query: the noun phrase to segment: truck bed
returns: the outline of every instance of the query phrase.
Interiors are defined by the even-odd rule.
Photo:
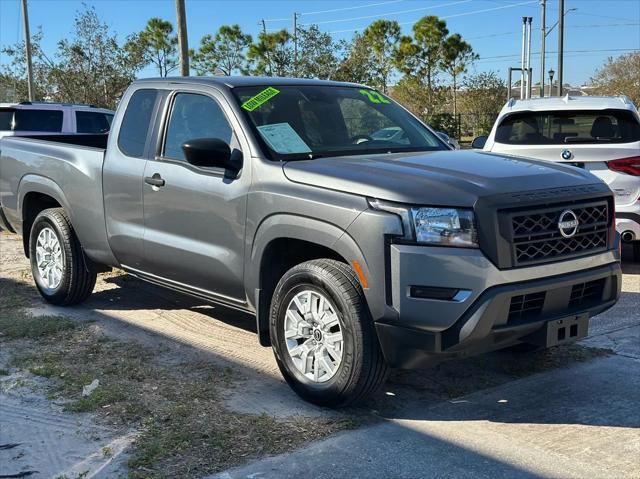
[[[106,236],[102,187],[102,168],[107,140],[107,135],[34,135],[27,137],[7,137],[0,140],[0,203],[4,215],[12,228],[21,234],[23,221],[22,213],[24,205],[38,197],[39,193],[55,198],[68,212],[85,251],[90,258],[102,263],[111,263],[112,259]],[[25,196],[27,190],[32,192]]]

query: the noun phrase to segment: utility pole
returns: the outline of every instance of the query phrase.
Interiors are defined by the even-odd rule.
[[[559,0],[559,14],[558,27],[559,31],[558,36],[558,70],[557,74],[558,84],[558,96],[562,96],[563,90],[563,59],[564,37],[564,17],[565,13],[564,8],[564,0]]]
[[[524,90],[525,76],[525,59],[526,39],[527,17],[522,17],[523,24],[522,31],[522,38],[521,61],[521,66],[520,70],[521,74],[520,89],[520,100],[524,99],[524,94],[525,88]]]
[[[187,28],[186,21],[185,0],[176,0],[176,11],[177,25],[178,41],[180,57],[180,72],[181,76],[189,76],[189,56],[188,49]]]
[[[298,41],[297,32],[297,19],[299,14],[294,12],[293,15],[293,31],[294,53],[294,77],[297,76],[298,58],[298,44],[297,39]]]
[[[29,101],[35,101],[35,93],[33,79],[33,74],[31,52],[31,46],[28,13],[27,0],[21,0],[24,24],[25,50],[27,73],[28,95]]]
[[[545,55],[546,25],[546,0],[540,0],[541,8],[541,39],[540,62],[540,98],[544,98],[545,80]]]
[[[526,98],[530,98],[531,96],[532,81],[531,54],[531,36],[532,22],[533,18],[528,16],[527,21],[527,43],[526,66],[526,80],[527,78],[526,87],[526,93],[525,91]]]

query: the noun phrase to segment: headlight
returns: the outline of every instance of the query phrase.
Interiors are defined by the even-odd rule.
[[[478,247],[474,214],[471,209],[457,208],[423,207],[407,207],[394,203],[390,203],[379,200],[369,200],[371,208],[396,214],[401,217],[404,229],[404,239],[422,244],[474,248]]]
[[[416,241],[419,243],[439,245],[465,247],[478,247],[475,226],[474,215],[471,210],[463,209],[422,207],[420,208],[411,208]]]

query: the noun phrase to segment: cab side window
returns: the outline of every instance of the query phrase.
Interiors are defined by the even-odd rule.
[[[118,145],[121,151],[127,156],[140,158],[143,156],[149,128],[158,92],[157,90],[147,89],[140,89],[133,94],[127,106],[120,128],[118,140]]]
[[[185,160],[182,148],[182,144],[190,140],[201,138],[218,138],[230,145],[233,135],[231,127],[218,103],[213,99],[204,95],[188,93],[180,93],[175,96],[169,121],[166,132],[163,156],[172,159]]]

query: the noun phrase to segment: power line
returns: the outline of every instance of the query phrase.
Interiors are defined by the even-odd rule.
[[[302,13],[299,15],[303,16],[314,15],[318,14],[331,13],[340,11],[344,11],[370,7],[383,5],[397,3],[404,1],[405,0],[391,0],[372,4],[364,5],[360,5],[348,7],[327,10],[311,12]]]
[[[609,19],[621,21],[628,21],[629,19],[630,18],[625,18],[609,16],[599,14],[584,12],[582,12],[578,10],[579,11],[574,11],[574,14],[579,15],[596,17]]]
[[[389,0],[383,2],[361,5],[332,9],[319,11],[307,12],[299,13],[299,16],[306,16],[337,12],[357,9],[366,8],[384,5],[398,3],[405,0]],[[289,21],[291,18],[277,18],[275,19],[266,19],[265,22]]]
[[[538,3],[538,0],[528,0],[528,1],[505,5],[497,7],[490,8],[454,14],[448,16],[438,17],[441,19],[446,19],[483,13],[506,9],[515,7],[534,3]],[[361,30],[367,27],[357,27],[359,28],[351,29],[338,30],[326,32],[330,34],[350,32]],[[414,21],[400,22],[400,25],[409,24],[415,23],[415,19]]]
[[[639,26],[640,23],[611,23],[607,24],[600,24],[578,25],[572,25],[568,26],[569,29],[580,28],[595,28],[612,27],[635,26]],[[503,32],[472,37],[465,37],[465,40],[473,40],[489,38],[503,36],[512,35],[521,33],[521,31],[509,31],[507,32]]]
[[[392,15],[395,15],[415,12],[450,6],[466,3],[473,1],[474,0],[459,0],[454,2],[443,4],[404,10],[383,13],[379,13],[372,15],[362,16],[343,19],[338,19],[316,22],[306,23],[300,25],[318,25],[344,22],[374,18]]]
[[[623,49],[617,48],[619,49],[608,49],[586,50],[567,50],[564,52],[573,54],[578,53],[593,53],[616,52],[633,52],[640,51],[640,49],[627,48],[627,49],[621,48]],[[482,62],[487,60],[517,58],[521,55],[517,54],[510,54],[508,55],[500,55],[481,58],[475,62]],[[540,52],[532,52],[532,56],[536,56],[540,55]],[[548,51],[545,53],[550,54],[557,53],[557,51]]]

